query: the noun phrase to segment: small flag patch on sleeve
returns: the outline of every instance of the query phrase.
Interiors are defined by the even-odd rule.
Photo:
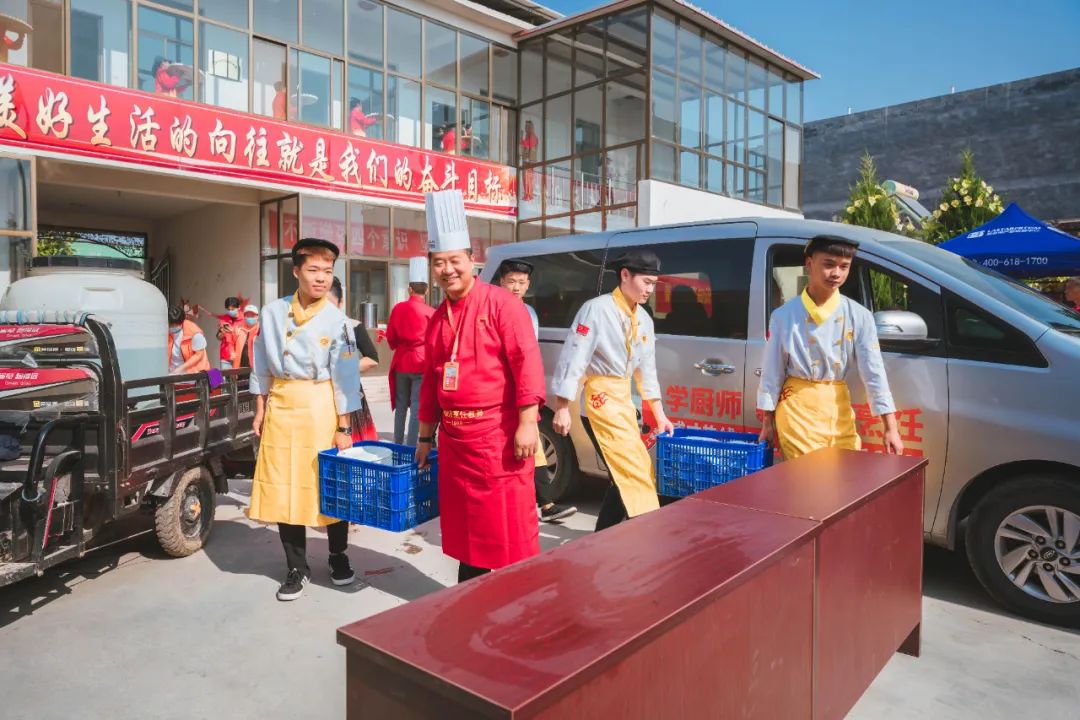
[[[581,336],[586,336],[590,333],[590,328],[584,324],[579,323],[574,331]]]

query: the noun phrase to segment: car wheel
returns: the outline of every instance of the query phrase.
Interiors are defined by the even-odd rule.
[[[555,432],[552,426],[552,417],[547,413],[543,413],[539,427],[541,445],[548,462],[546,473],[540,473],[541,480],[546,482],[547,497],[556,502],[572,494],[576,489],[578,472],[576,458],[574,454],[573,444],[569,437],[563,436]]]
[[[209,472],[201,467],[188,469],[176,484],[168,500],[155,510],[155,528],[158,541],[164,551],[173,557],[184,557],[192,554],[203,547],[212,529],[216,502],[214,484]]]
[[[1042,622],[1080,627],[1080,485],[1061,478],[1041,476],[1032,476],[1016,479],[989,492],[976,506],[969,519],[966,536],[967,554],[975,574],[991,596],[1009,610]]]

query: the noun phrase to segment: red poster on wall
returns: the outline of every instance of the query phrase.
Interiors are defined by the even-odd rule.
[[[204,175],[267,182],[298,189],[320,189],[367,197],[422,202],[424,193],[441,189],[461,189],[467,208],[512,217],[516,214],[516,176],[511,167],[460,156],[452,156],[272,119],[0,63],[0,144],[114,162],[118,165],[180,169]]]

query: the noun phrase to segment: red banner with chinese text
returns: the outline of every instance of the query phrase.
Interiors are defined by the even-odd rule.
[[[206,175],[277,183],[300,189],[319,189],[370,197],[423,203],[423,193],[441,189],[460,189],[465,196],[467,208],[512,217],[516,215],[515,170],[509,167],[462,156],[452,156],[136,91],[0,63],[0,144],[145,166],[189,170]]]

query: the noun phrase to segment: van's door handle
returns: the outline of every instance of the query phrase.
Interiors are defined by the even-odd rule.
[[[718,359],[711,358],[695,363],[694,367],[702,372],[702,374],[713,376],[717,376],[725,374],[734,374],[736,370],[734,365],[726,363]]]

